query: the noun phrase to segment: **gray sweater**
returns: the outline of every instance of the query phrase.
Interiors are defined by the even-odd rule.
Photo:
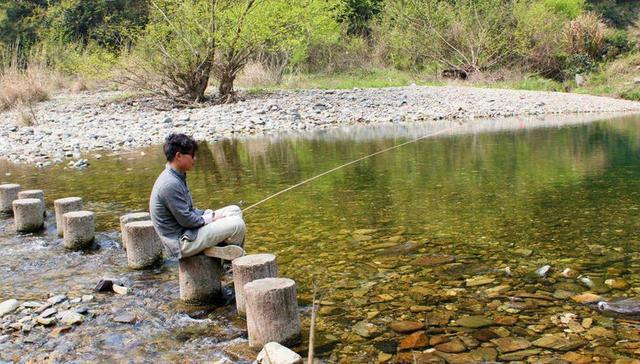
[[[167,165],[165,169],[158,177],[151,192],[149,209],[152,222],[166,249],[171,256],[181,258],[180,241],[183,236],[192,241],[197,237],[197,229],[205,224],[202,216],[205,211],[194,208],[192,198],[186,182],[186,174],[178,171]]]

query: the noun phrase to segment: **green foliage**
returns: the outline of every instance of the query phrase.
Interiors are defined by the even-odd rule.
[[[128,44],[147,22],[147,1],[119,0],[62,0],[57,4],[49,6],[44,16],[46,27],[42,28],[40,39],[69,41],[78,42],[82,44],[94,43],[109,50],[116,51],[121,47]]]
[[[365,37],[369,37],[371,33],[371,22],[376,19],[383,9],[383,4],[382,0],[343,0],[340,12],[338,15],[338,20],[342,23],[346,24],[346,29],[347,35],[353,35]]]
[[[476,71],[490,68],[504,63],[512,53],[513,17],[512,2],[499,0],[456,0],[448,1],[426,0],[408,0],[399,2],[388,2],[385,11],[386,15],[380,32],[385,34],[393,53],[409,55],[411,65],[419,67],[431,62],[437,62],[447,67],[469,71]]]
[[[607,59],[613,59],[634,49],[636,45],[629,39],[628,31],[624,30],[617,29],[608,33],[605,37],[605,55]]]
[[[585,7],[585,0],[543,0],[542,3],[547,8],[551,10],[555,13],[563,16],[569,19],[574,19],[580,15],[581,15]]]

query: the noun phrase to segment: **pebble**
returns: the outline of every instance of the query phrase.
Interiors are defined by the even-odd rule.
[[[131,288],[123,286],[117,285],[118,284],[113,284],[112,288],[114,292],[120,295],[127,295],[131,292]]]
[[[504,338],[500,338],[490,341],[497,346],[499,353],[506,353],[523,350],[531,347],[531,342],[525,339],[510,337],[506,337]]]
[[[114,321],[120,323],[135,323],[137,319],[137,318],[134,314],[125,312],[125,313],[118,314],[118,315],[113,318]]]
[[[379,334],[379,330],[377,326],[371,323],[365,321],[361,321],[354,325],[352,330],[358,335],[362,337],[369,338],[373,337]]]
[[[494,320],[483,316],[467,316],[456,320],[456,323],[461,326],[467,328],[480,328],[490,326],[495,324]]]
[[[59,304],[60,303],[67,299],[67,296],[63,294],[62,295],[58,295],[51,297],[47,300],[47,302],[53,305]]]
[[[60,322],[64,324],[65,325],[69,325],[69,326],[82,323],[84,320],[84,316],[74,311],[65,311],[60,314],[59,316]]]
[[[425,328],[424,323],[411,321],[395,321],[390,324],[390,328],[394,331],[400,333],[408,333],[420,330]]]
[[[220,105],[206,105],[185,115],[184,110],[178,109],[163,111],[157,107],[158,100],[150,98],[119,102],[109,101],[122,95],[119,91],[104,91],[72,95],[64,94],[54,95],[51,100],[37,104],[33,109],[39,118],[38,124],[31,127],[18,127],[14,121],[19,120],[19,112],[14,110],[0,112],[1,119],[11,121],[0,125],[0,156],[14,163],[42,163],[41,153],[52,159],[62,151],[77,160],[80,152],[85,153],[94,150],[124,151],[162,143],[168,129],[180,126],[180,130],[189,134],[200,135],[209,142],[227,134],[244,135],[336,127],[346,124],[404,122],[450,119],[455,120],[472,120],[476,118],[500,118],[508,116],[591,112],[640,111],[640,104],[631,101],[575,94],[448,86],[440,87],[416,86],[368,89],[334,90],[332,94],[321,90],[277,91],[270,93],[268,97],[249,97],[243,102]],[[216,115],[215,130],[210,127],[211,115]],[[161,121],[162,132],[158,132],[158,121]]]
[[[81,299],[82,302],[85,303],[92,302],[94,300],[94,296],[92,295],[83,295]]]

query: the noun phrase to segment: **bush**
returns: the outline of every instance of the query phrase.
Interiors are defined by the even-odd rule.
[[[0,74],[0,110],[4,110],[23,105],[28,105],[49,99],[50,86],[48,83],[50,76],[47,70],[39,66],[31,66],[24,70],[13,67],[3,70]]]
[[[570,55],[585,55],[589,57],[593,60],[597,60],[601,59],[605,49],[605,34],[609,31],[605,23],[594,13],[590,12],[584,14],[569,22],[565,27],[563,33],[565,49]]]
[[[435,61],[445,67],[467,73],[488,69],[506,63],[513,54],[513,29],[514,21],[511,3],[500,0],[455,0],[449,1],[427,0],[409,0],[400,2],[387,2],[381,30],[391,48],[391,58],[398,54],[398,59],[409,58],[409,68],[420,68]]]
[[[629,40],[628,31],[624,30],[617,29],[609,32],[605,35],[605,49],[604,51],[606,59],[614,59],[619,56],[632,50],[635,48],[635,44]]]
[[[515,50],[518,57],[527,68],[544,76],[557,78],[561,74],[562,60],[560,56],[562,52],[561,35],[566,19],[562,14],[558,14],[555,10],[547,6],[542,2],[531,3],[527,1],[522,1],[517,4],[514,11],[517,24],[515,31]]]
[[[580,15],[581,15],[585,7],[585,0],[543,0],[542,4],[543,3],[546,8],[551,10],[555,13],[561,15],[566,18],[570,19],[574,19]]]

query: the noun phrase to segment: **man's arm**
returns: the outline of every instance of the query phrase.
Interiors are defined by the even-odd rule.
[[[176,186],[169,186],[165,192],[165,202],[167,207],[180,225],[186,228],[197,228],[203,226],[205,223],[204,218],[193,210],[189,210],[188,196],[186,196],[181,189]]]

